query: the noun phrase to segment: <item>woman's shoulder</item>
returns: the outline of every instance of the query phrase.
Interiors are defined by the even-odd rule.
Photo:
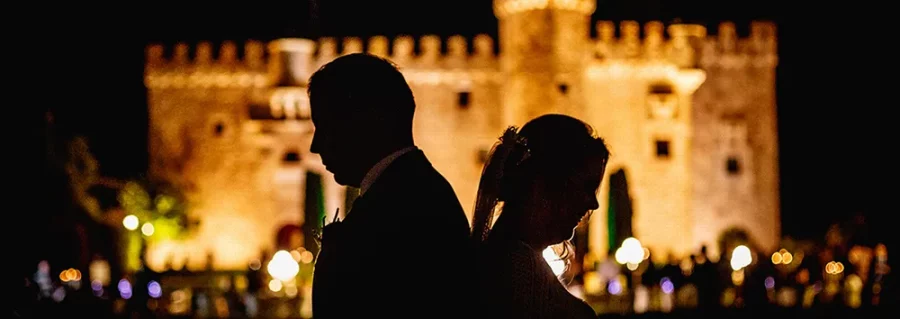
[[[497,253],[504,254],[531,255],[535,255],[534,249],[523,241],[517,240],[494,239],[496,240],[488,239],[479,246],[482,253],[490,253],[493,255]]]
[[[518,270],[522,270],[529,269],[535,266],[539,256],[532,247],[522,241],[512,240],[488,240],[480,247],[478,256],[481,262],[488,263],[495,268],[514,268]]]

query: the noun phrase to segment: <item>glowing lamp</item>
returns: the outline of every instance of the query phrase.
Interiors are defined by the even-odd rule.
[[[645,255],[649,257],[649,252],[644,249],[641,244],[640,241],[633,237],[629,237],[623,241],[622,246],[615,251],[615,258],[618,263],[626,265],[629,270],[635,270],[640,263],[645,259]]]
[[[123,225],[126,229],[130,230],[134,230],[138,228],[139,224],[139,222],[138,218],[134,215],[127,215],[123,220]]]
[[[299,265],[297,262],[289,252],[285,250],[280,250],[275,253],[271,261],[268,263],[267,268],[268,273],[274,278],[283,281],[287,281],[295,278],[299,271]]]
[[[743,245],[739,245],[733,250],[730,262],[732,269],[736,271],[742,269],[747,266],[752,262],[752,257],[749,248]]]

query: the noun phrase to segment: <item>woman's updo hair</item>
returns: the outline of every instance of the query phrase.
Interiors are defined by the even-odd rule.
[[[606,166],[610,153],[603,139],[595,134],[594,130],[587,124],[573,117],[557,114],[550,114],[541,116],[530,121],[518,132],[519,141],[504,163],[504,175],[501,181],[501,200],[508,200],[524,196],[525,188],[536,176],[540,176],[549,181],[562,182],[582,167],[586,159],[595,158],[602,162],[596,164]]]

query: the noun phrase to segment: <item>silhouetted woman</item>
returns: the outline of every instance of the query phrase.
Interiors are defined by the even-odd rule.
[[[478,292],[485,317],[498,318],[596,318],[596,314],[591,307],[568,292],[541,254],[548,247],[572,247],[568,242],[573,236],[574,228],[594,210],[598,208],[597,192],[604,175],[609,152],[603,139],[594,135],[592,128],[583,122],[569,116],[552,114],[541,116],[529,122],[518,132],[515,127],[509,127],[494,148],[481,176],[473,221],[473,239],[478,249]]]

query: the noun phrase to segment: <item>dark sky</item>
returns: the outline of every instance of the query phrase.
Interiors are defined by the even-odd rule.
[[[846,6],[827,6],[815,1],[816,7],[781,7],[774,1],[683,1],[641,0],[600,0],[593,19],[703,22],[711,26],[722,20],[736,21],[740,31],[753,19],[766,19],[778,22],[780,58],[777,80],[784,233],[820,239],[827,224],[857,211],[864,212],[873,227],[886,230],[889,207],[886,188],[894,188],[894,169],[888,166],[887,155],[895,143],[886,140],[892,119],[886,116],[895,95],[883,73],[889,52],[884,49],[889,20],[875,19],[875,13],[885,8],[862,8]],[[61,130],[88,136],[106,174],[123,177],[138,175],[146,168],[146,104],[142,81],[144,47],[148,42],[266,39],[288,36],[313,37],[323,35],[465,34],[487,33],[496,35],[497,24],[488,1],[363,1],[331,0],[316,4],[314,11],[305,0],[273,5],[250,4],[230,5],[223,2],[195,8],[165,4],[139,5],[114,12],[101,12],[110,8],[73,7],[71,12],[62,10],[41,22],[50,29],[34,40],[47,48],[34,55],[47,67],[46,74],[31,74],[39,84],[55,78],[60,83],[51,99]]]

